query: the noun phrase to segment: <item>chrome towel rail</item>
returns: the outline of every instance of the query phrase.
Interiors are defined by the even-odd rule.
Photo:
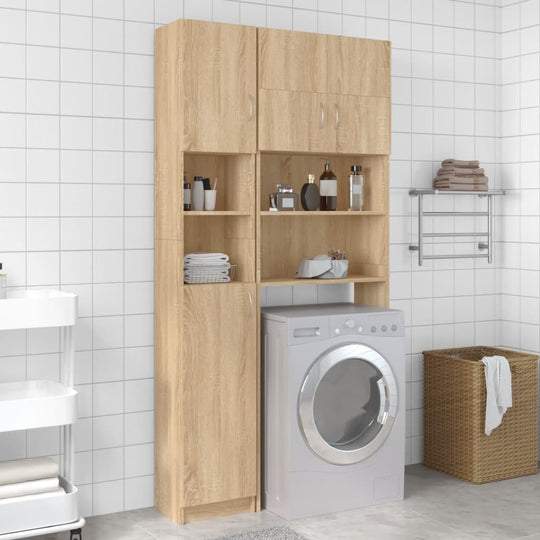
[[[492,261],[493,210],[492,197],[506,194],[505,190],[473,191],[444,191],[433,189],[410,189],[409,196],[418,198],[418,243],[409,245],[409,251],[418,251],[418,264],[422,266],[424,260],[475,258],[487,258],[489,264]],[[426,195],[460,195],[476,196],[487,199],[487,211],[457,211],[453,212],[445,211],[441,212],[431,211],[428,212],[424,211],[424,204],[423,197]],[[476,254],[458,254],[424,255],[424,238],[442,238],[444,237],[485,237],[487,241],[478,243],[478,249],[487,251],[486,253]],[[487,217],[487,231],[479,232],[444,232],[438,233],[432,232],[428,233],[424,232],[424,224],[423,220],[425,216],[441,217],[445,216],[460,217]]]

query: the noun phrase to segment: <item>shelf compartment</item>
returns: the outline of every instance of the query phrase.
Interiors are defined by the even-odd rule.
[[[255,219],[249,216],[209,216],[205,215],[195,219],[184,220],[184,251],[182,255],[182,262],[185,255],[189,253],[204,252],[216,252],[229,254],[229,262],[236,265],[234,282],[255,282],[255,276]]]
[[[285,284],[314,283],[316,280],[296,280],[296,272],[302,259],[311,258],[320,254],[325,254],[332,248],[339,249],[347,253],[349,261],[349,278],[344,278],[350,282],[376,280],[385,281],[388,265],[388,251],[380,247],[386,245],[388,234],[387,220],[378,216],[367,216],[352,220],[349,216],[329,215],[307,215],[301,219],[282,211],[280,219],[261,219],[260,269],[260,284]],[[322,279],[320,283],[333,283],[330,279]],[[341,279],[336,282],[346,282]]]
[[[360,275],[349,275],[345,278],[335,279],[323,279],[311,278],[307,279],[303,278],[293,278],[295,279],[283,278],[269,279],[261,282],[261,286],[276,286],[299,285],[325,284],[340,283],[383,283],[387,280],[383,277],[376,277]]]
[[[84,520],[79,520],[77,501],[78,490],[71,482],[60,476],[60,486],[66,491],[51,494],[46,496],[37,495],[0,500],[0,540],[4,540],[16,538],[25,538],[39,534],[46,534],[47,531],[34,530],[56,526],[60,530],[67,530],[84,526]],[[77,521],[82,522],[77,527]],[[69,527],[61,527],[69,524]]]
[[[77,298],[75,294],[56,290],[29,289],[9,291],[7,299],[0,299],[0,330],[71,326],[75,324],[77,311]]]
[[[260,153],[260,212],[268,211],[269,205],[269,195],[276,191],[276,184],[290,184],[296,193],[300,194],[303,185],[306,181],[308,173],[314,173],[318,179],[324,168],[324,157],[328,157],[338,180],[337,212],[327,212],[332,213],[346,212],[349,207],[349,178],[351,165],[361,165],[364,178],[364,210],[384,213],[388,212],[388,156],[345,155],[307,154],[294,155],[290,154],[268,153]],[[276,212],[280,215],[285,212]]]
[[[31,380],[27,381],[0,383],[0,432],[73,424],[77,418],[77,391],[70,387],[65,386],[57,382],[44,380]]]
[[[270,216],[289,217],[317,217],[315,216],[324,217],[340,216],[355,217],[380,216],[386,216],[386,213],[377,211],[306,211],[300,210],[302,211],[261,211],[260,215],[264,217]]]
[[[232,155],[222,154],[184,153],[184,172],[186,179],[191,185],[193,200],[193,182],[194,176],[200,176],[204,178],[209,178],[213,188],[214,177],[218,178],[216,202],[216,211],[204,212],[208,214],[217,214],[217,212],[240,212],[248,216],[253,210],[255,199],[255,189],[254,185],[255,171],[255,154],[236,154]],[[186,211],[184,215],[195,215],[199,212]],[[226,214],[221,215],[240,215],[240,214]]]

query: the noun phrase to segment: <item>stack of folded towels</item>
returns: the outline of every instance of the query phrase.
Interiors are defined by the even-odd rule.
[[[446,159],[441,163],[441,167],[438,171],[437,177],[433,181],[433,187],[438,190],[463,191],[488,191],[488,179],[484,173],[484,169],[480,168],[479,161],[474,160],[470,161],[464,161],[452,159]]]
[[[230,282],[229,270],[231,266],[229,262],[229,256],[222,253],[192,253],[184,256],[184,283],[190,284],[224,282]]]
[[[24,459],[12,461],[0,462],[0,504],[10,502],[10,499],[17,498],[18,501],[22,497],[45,498],[65,492],[63,488],[59,486],[59,468],[57,463],[50,458],[46,457],[38,458]]]

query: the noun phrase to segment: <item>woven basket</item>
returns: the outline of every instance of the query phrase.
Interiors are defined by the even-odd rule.
[[[424,351],[424,464],[472,483],[478,484],[537,473],[538,468],[538,390],[537,386],[538,356],[495,348],[478,346],[464,348],[428,351]],[[488,436],[484,433],[486,402],[486,394],[483,356],[502,355],[508,359],[512,375],[513,407],[508,409],[500,425]]]

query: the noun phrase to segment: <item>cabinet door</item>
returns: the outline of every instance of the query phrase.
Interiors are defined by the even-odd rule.
[[[325,152],[328,115],[326,100],[326,95],[306,92],[281,91],[276,90],[259,90],[259,149],[263,151],[310,152]]]
[[[328,137],[328,152],[362,154],[390,154],[390,100],[386,98],[381,98],[353,96],[329,95],[327,108],[330,112],[327,129]]]
[[[224,285],[213,284],[185,286],[184,310],[183,378],[181,382],[182,394],[179,398],[183,419],[184,447],[181,453],[184,461],[184,502],[187,507],[253,496],[257,494],[256,448],[258,423],[257,418],[256,344],[257,340],[256,284],[231,283]]]
[[[333,36],[328,36],[328,92],[332,94],[344,94],[365,96],[386,97],[390,98],[391,94],[390,49],[390,42],[375,40]]]
[[[182,92],[183,130],[183,149],[187,151],[226,152],[241,152],[248,153],[256,151],[256,31],[254,27],[183,20],[179,27],[181,43],[181,65],[180,80],[172,83],[181,84]]]
[[[326,48],[327,36],[319,34],[259,28],[259,88],[325,93],[327,89],[327,55]]]

